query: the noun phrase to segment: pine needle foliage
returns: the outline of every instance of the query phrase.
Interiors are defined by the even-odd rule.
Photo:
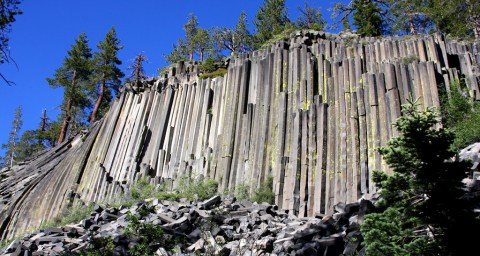
[[[469,171],[468,164],[451,160],[455,155],[450,146],[454,138],[453,133],[444,128],[434,129],[439,118],[433,108],[427,108],[422,111],[418,111],[418,105],[411,100],[403,109],[403,116],[397,120],[394,126],[403,135],[390,140],[385,147],[378,149],[386,162],[393,169],[394,174],[390,176],[380,172],[375,172],[374,181],[381,190],[382,198],[378,205],[387,210],[381,213],[367,215],[361,230],[364,235],[367,255],[467,255],[469,245],[473,242],[471,237],[462,233],[479,225],[473,213],[473,205],[466,199],[462,181],[467,175]]]

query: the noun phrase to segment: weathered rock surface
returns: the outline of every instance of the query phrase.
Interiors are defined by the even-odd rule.
[[[160,241],[169,237],[177,237],[177,244],[166,245],[174,249],[165,248],[155,244],[150,245],[157,255],[196,255],[201,254],[214,255],[356,255],[361,250],[360,245],[363,239],[358,230],[359,221],[366,212],[359,209],[376,210],[369,201],[364,200],[350,204],[341,204],[336,207],[338,211],[335,215],[321,218],[307,217],[301,218],[279,209],[276,205],[250,203],[243,205],[229,198],[222,201],[217,197],[203,202],[188,202],[184,200],[180,202],[154,200],[147,203],[140,203],[128,208],[124,207],[103,209],[98,207],[92,212],[90,217],[78,223],[54,228],[47,228],[30,234],[13,242],[2,251],[3,255],[76,255],[92,246],[92,241],[102,237],[110,237],[113,244],[115,255],[128,255],[128,249],[139,239],[133,235],[124,233],[125,229],[131,222],[127,215],[137,216],[141,223],[153,224],[164,230],[165,234]],[[142,211],[148,208],[152,211],[141,216]],[[202,210],[207,203],[211,210]]]
[[[14,171],[3,171],[2,177],[6,177],[0,184],[0,239],[8,239],[36,227],[55,216],[70,203],[109,201],[122,194],[141,177],[146,177],[154,184],[164,183],[176,188],[179,177],[186,175],[216,179],[220,184],[220,190],[233,190],[240,185],[248,185],[252,191],[268,177],[272,176],[277,205],[298,216],[311,216],[333,213],[333,206],[341,202],[350,203],[375,192],[376,188],[371,180],[373,169],[389,172],[376,149],[398,133],[391,125],[400,116],[400,107],[408,97],[419,98],[420,107],[439,106],[439,85],[444,85],[447,93],[453,80],[464,78],[470,93],[476,100],[480,100],[479,84],[480,48],[478,43],[447,41],[445,37],[437,34],[424,37],[394,38],[357,38],[350,35],[339,36],[321,32],[295,32],[289,40],[280,41],[263,50],[230,59],[226,76],[212,79],[198,79],[198,66],[191,63],[180,63],[170,69],[167,74],[145,83],[143,88],[126,88],[104,119],[95,124],[88,133],[40,155],[27,164],[15,167]]]

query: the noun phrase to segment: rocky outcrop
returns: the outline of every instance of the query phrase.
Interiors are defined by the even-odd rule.
[[[236,203],[233,197],[222,200],[218,196],[203,202],[153,200],[148,203],[139,203],[129,208],[125,207],[104,209],[96,206],[90,217],[79,222],[61,227],[51,227],[30,234],[10,243],[3,251],[3,255],[79,255],[87,250],[109,249],[115,255],[127,255],[139,243],[147,244],[155,255],[302,255],[358,255],[363,239],[358,229],[365,213],[376,210],[373,204],[366,200],[350,204],[340,204],[335,207],[336,212],[334,216],[329,216],[322,219],[307,217],[300,218],[280,209],[275,205],[251,203],[246,201]],[[161,230],[162,235],[154,238],[150,241],[141,241],[139,236],[145,235],[147,224],[152,229]],[[101,245],[97,243],[103,239],[110,242]],[[137,228],[141,233],[131,232]],[[97,244],[95,249],[95,239]]]
[[[144,88],[127,88],[115,102],[104,119],[94,125],[89,134],[60,146],[24,166],[19,167],[0,184],[0,193],[3,208],[0,213],[0,237],[4,239],[38,226],[59,213],[60,209],[79,202],[110,201],[123,193],[141,177],[146,177],[154,184],[164,183],[174,189],[179,177],[186,176],[211,178],[218,181],[222,191],[232,191],[239,186],[248,185],[252,191],[269,176],[273,177],[273,186],[278,206],[300,216],[320,216],[333,213],[333,205],[354,202],[375,192],[375,187],[371,180],[372,170],[389,171],[376,149],[398,134],[391,124],[400,116],[401,105],[410,97],[418,99],[421,108],[440,105],[440,91],[448,93],[452,82],[459,79],[465,80],[472,97],[479,101],[480,48],[478,43],[447,41],[443,35],[402,38],[358,38],[353,35],[339,36],[321,32],[305,31],[294,33],[289,39],[278,42],[260,51],[231,58],[226,76],[212,79],[199,79],[197,65],[182,62],[169,69],[168,73],[148,82]]]

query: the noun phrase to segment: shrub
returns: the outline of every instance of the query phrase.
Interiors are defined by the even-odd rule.
[[[182,198],[186,198],[190,200],[204,200],[212,197],[218,193],[218,182],[212,179],[205,179],[201,178],[197,179],[186,176],[180,178],[180,180],[178,188],[177,199]]]
[[[254,196],[252,197],[252,201],[260,203],[265,202],[272,204],[274,203],[275,198],[275,194],[273,191],[273,178],[272,176],[268,176],[260,186],[257,191],[254,192]]]
[[[114,254],[115,245],[114,245],[112,237],[94,237],[96,238],[92,238],[86,250],[81,252],[80,255],[83,256],[113,256]]]
[[[443,91],[441,98],[442,104],[441,110],[442,120],[445,126],[446,127],[451,129],[455,135],[454,141],[452,144],[452,148],[454,151],[458,151],[472,143],[480,141],[480,129],[478,129],[478,125],[480,122],[480,103],[472,101],[468,94],[464,89],[466,85],[457,80],[451,83],[450,88],[450,95]]]
[[[62,226],[69,224],[77,223],[80,221],[89,217],[93,210],[94,206],[93,204],[87,206],[83,205],[76,206],[72,208],[67,208],[63,210],[60,214],[51,220],[47,222],[42,224],[40,227],[42,229],[53,227]]]
[[[212,57],[208,57],[205,61],[201,66],[200,68],[202,72],[209,73],[210,73],[216,70],[217,68],[217,67],[213,58]]]

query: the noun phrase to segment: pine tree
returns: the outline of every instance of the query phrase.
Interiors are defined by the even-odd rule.
[[[234,29],[226,28],[215,28],[213,34],[214,39],[216,43],[220,50],[228,50],[232,53],[244,53],[250,51],[252,48],[252,37],[247,27],[246,13],[242,11],[240,15],[237,23]]]
[[[388,32],[386,21],[386,16],[389,5],[386,0],[353,0],[347,5],[340,3],[336,3],[334,7],[334,13],[332,16],[335,18],[339,16],[341,21],[344,25],[349,22],[350,16],[353,20],[352,23],[355,27],[360,35],[365,36],[379,36]]]
[[[16,152],[17,157],[16,161],[19,162],[27,160],[32,156],[41,151],[45,149],[45,147],[43,143],[39,143],[40,134],[40,130],[26,130],[22,135],[19,140],[17,147],[17,154]]]
[[[320,31],[325,29],[326,21],[323,17],[320,8],[316,8],[312,7],[307,3],[309,2],[305,2],[303,8],[298,7],[300,14],[300,15],[297,20],[297,27],[301,29],[311,29],[318,30]]]
[[[189,56],[189,61],[193,61],[193,56],[195,52],[197,47],[196,44],[196,38],[198,31],[198,18],[190,12],[188,21],[184,26],[184,30],[186,33],[185,40],[185,44],[187,52]]]
[[[385,161],[395,171],[391,177],[379,172],[374,173],[374,181],[381,190],[382,199],[378,204],[384,208],[384,212],[367,215],[361,230],[364,237],[368,255],[468,255],[469,247],[473,242],[475,238],[464,235],[465,230],[474,230],[479,226],[473,211],[473,206],[466,198],[463,189],[462,179],[466,177],[469,170],[468,164],[451,160],[455,154],[450,148],[454,135],[446,129],[433,129],[437,122],[437,115],[431,107],[419,113],[417,104],[412,103],[404,106],[402,117],[397,120],[395,126],[402,135],[389,141],[387,145],[379,150]]]
[[[142,87],[142,81],[147,78],[147,76],[144,71],[143,64],[148,60],[146,56],[142,53],[139,53],[135,58],[134,63],[130,66],[127,68],[132,71],[130,75],[129,74],[128,80],[132,83],[134,87],[138,88]]]
[[[10,55],[9,46],[9,36],[8,36],[12,29],[12,24],[16,19],[16,15],[22,14],[22,11],[17,6],[22,2],[18,0],[2,0],[0,7],[0,64],[14,62]],[[15,84],[13,82],[8,80],[4,75],[0,73],[0,77],[9,85]]]
[[[253,22],[255,26],[256,30],[255,38],[256,38],[257,47],[272,38],[276,35],[282,32],[290,21],[287,14],[287,9],[285,5],[285,0],[264,0],[263,4],[258,11]]]
[[[389,11],[391,18],[390,27],[393,32],[406,32],[414,35],[422,33],[427,33],[429,28],[431,28],[433,24],[431,19],[427,12],[430,0],[389,0]]]
[[[2,159],[3,165],[8,167],[11,168],[17,161],[17,150],[19,138],[19,134],[21,127],[23,123],[22,116],[22,107],[18,106],[15,111],[14,116],[14,118],[12,122],[12,126],[11,130],[9,134],[9,138],[7,144],[2,144],[1,148],[5,150],[6,150],[5,155]]]
[[[480,38],[480,1],[476,0],[430,0],[427,10],[428,15],[432,18],[438,31],[457,37],[464,38],[470,36],[474,36],[476,39]]]
[[[97,45],[99,52],[95,52],[93,60],[95,64],[94,71],[95,69],[95,77],[94,82],[98,84],[98,96],[94,107],[90,117],[90,123],[93,123],[97,117],[97,113],[101,107],[102,103],[107,108],[112,98],[111,95],[112,91],[118,96],[120,85],[121,87],[121,78],[125,76],[118,66],[122,64],[117,55],[118,51],[124,47],[120,45],[120,41],[117,37],[114,27],[112,27],[107,33],[104,40]]]
[[[179,39],[176,44],[173,45],[173,51],[170,53],[166,55],[164,55],[165,60],[170,63],[176,63],[182,61],[186,61],[187,59],[188,52],[187,51],[187,47],[184,40],[183,39]]]
[[[194,42],[195,49],[198,53],[200,58],[200,61],[203,62],[205,53],[211,51],[212,49],[212,42],[210,34],[208,30],[201,28],[197,28],[197,32],[194,38]]]
[[[90,76],[92,73],[92,55],[91,50],[88,45],[88,41],[85,33],[81,33],[70,50],[68,51],[68,55],[64,60],[63,66],[56,70],[53,78],[46,78],[52,88],[60,87],[64,87],[63,120],[58,140],[58,144],[62,143],[67,137],[67,133],[70,123],[77,117],[79,112],[83,110],[89,104],[87,94]]]

